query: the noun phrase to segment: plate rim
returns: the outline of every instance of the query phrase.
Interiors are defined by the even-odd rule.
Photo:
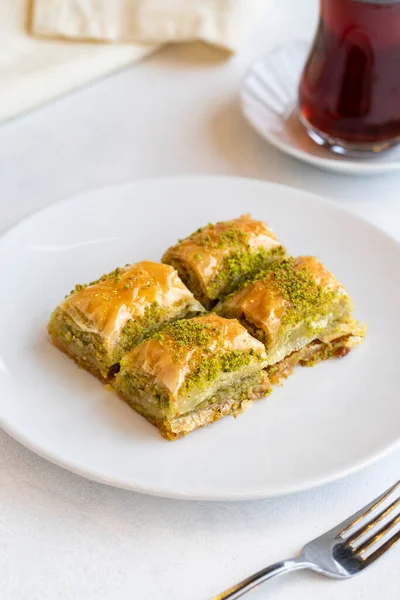
[[[368,455],[357,463],[345,469],[338,468],[326,476],[308,480],[302,484],[281,486],[280,490],[253,489],[246,491],[232,489],[229,493],[199,492],[172,491],[164,485],[156,487],[143,486],[137,483],[133,483],[106,476],[93,468],[85,469],[70,461],[58,458],[56,454],[42,447],[28,436],[21,433],[0,413],[0,427],[13,439],[32,452],[51,463],[85,479],[114,487],[152,496],[179,500],[202,501],[241,501],[256,500],[280,497],[305,492],[346,478],[376,463],[400,448],[400,438],[380,451]],[[150,177],[142,179],[129,179],[103,186],[87,189],[65,197],[25,216],[3,232],[0,236],[0,254],[3,249],[3,245],[13,233],[28,222],[40,217],[44,213],[49,212],[80,198],[129,186],[174,184],[184,182],[208,181],[238,183],[260,187],[270,191],[274,188],[285,190],[291,194],[299,194],[330,208],[358,222],[362,222],[364,226],[380,234],[400,252],[400,244],[394,237],[364,218],[359,216],[324,196],[299,188],[266,180],[222,174],[197,175],[173,175],[165,177]]]
[[[365,175],[375,176],[386,173],[391,173],[400,170],[400,158],[396,161],[380,163],[364,163],[362,159],[344,159],[338,155],[323,157],[318,156],[284,142],[267,128],[263,129],[259,127],[252,118],[247,109],[248,102],[245,97],[248,82],[259,65],[263,65],[274,53],[281,51],[285,48],[297,46],[302,46],[305,50],[311,47],[312,41],[299,38],[294,38],[275,46],[262,57],[253,62],[245,73],[242,79],[239,93],[241,110],[247,122],[258,135],[280,151],[288,156],[297,160],[314,166],[321,169],[350,176]]]

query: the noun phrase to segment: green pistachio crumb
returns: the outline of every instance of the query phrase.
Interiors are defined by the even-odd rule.
[[[168,326],[166,330],[164,330],[164,334],[178,346],[190,348],[191,347],[207,347],[213,339],[214,328],[208,324],[189,319],[177,321]]]
[[[161,345],[163,344],[164,337],[162,333],[160,332],[156,332],[158,333],[154,336],[157,338]]]
[[[316,316],[322,316],[330,311],[332,303],[337,296],[337,290],[328,290],[318,284],[306,268],[295,268],[293,258],[289,258],[282,261],[276,261],[272,263],[264,270],[255,275],[252,279],[246,279],[245,286],[260,280],[271,281],[280,294],[289,304],[281,320],[281,327],[294,326],[303,321],[317,333],[319,328],[314,326],[313,322]]]
[[[145,307],[143,315],[139,316],[134,319],[130,319],[125,325],[122,331],[122,343],[124,348],[129,349],[153,335],[160,335],[159,333],[154,334],[154,329],[161,326],[165,321],[168,313],[168,309],[159,305],[157,301]]]
[[[279,264],[273,272],[273,280],[283,297],[290,303],[290,307],[286,311],[282,319],[282,325],[295,325],[305,319],[310,324],[316,315],[321,315],[330,310],[330,306],[337,294],[337,290],[326,290],[322,286],[317,284],[315,280],[305,268],[294,268],[294,262],[292,258]]]
[[[124,269],[118,267],[111,272],[107,274],[103,274],[101,277],[96,280],[92,281],[87,284],[77,284],[74,289],[69,292],[66,297],[67,297],[86,288],[97,284],[107,280],[115,278],[117,282],[121,280],[121,275],[124,271]]]
[[[207,358],[202,356],[200,362],[194,365],[191,371],[186,377],[185,381],[182,387],[182,392],[189,392],[195,388],[205,387],[215,380],[223,373],[235,372],[248,365],[255,360],[254,349],[241,351],[237,350],[228,352],[221,352]],[[256,359],[261,360],[261,355],[257,354]]]
[[[262,248],[256,252],[252,252],[248,250],[241,250],[226,256],[219,271],[209,285],[210,292],[218,296],[226,287],[229,292],[236,289],[242,285],[248,285],[255,273],[269,269],[268,263],[273,262],[277,263],[285,256],[285,249],[281,246],[276,246],[269,250]]]

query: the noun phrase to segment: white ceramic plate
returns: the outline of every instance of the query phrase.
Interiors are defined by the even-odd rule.
[[[318,145],[310,139],[298,119],[295,110],[297,102],[299,81],[310,47],[309,43],[302,41],[290,41],[272,51],[263,59],[255,63],[244,80],[241,93],[242,109],[250,125],[266,140],[283,152],[295,158],[323,169],[349,175],[375,175],[400,169],[400,147],[398,146],[373,158],[350,158],[338,155]]]
[[[0,423],[13,437],[48,460],[94,480],[129,489],[169,497],[197,499],[251,499],[304,490],[349,474],[395,448],[400,439],[400,404],[398,394],[398,342],[400,338],[399,304],[400,248],[392,239],[362,220],[311,194],[263,182],[233,178],[197,177],[137,182],[87,193],[55,205],[24,221],[0,239],[0,262],[2,266],[0,360]],[[237,419],[229,417],[173,443],[163,440],[156,429],[50,344],[45,329],[51,311],[77,282],[85,282],[124,263],[148,259],[158,260],[169,245],[205,223],[234,217],[246,212],[268,221],[293,254],[316,254],[342,280],[354,297],[359,318],[370,322],[367,341],[343,360],[326,362],[313,369],[300,369],[267,399],[262,400]]]

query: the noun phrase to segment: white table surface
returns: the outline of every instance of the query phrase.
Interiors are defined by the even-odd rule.
[[[326,530],[385,489],[400,477],[400,452],[348,479],[311,492],[280,499],[243,503],[207,503],[181,502],[147,497],[93,483],[65,471],[30,453],[0,430],[0,599],[8,600],[204,600],[265,565],[296,553],[305,542]],[[23,217],[70,194],[122,180],[191,173],[235,174],[279,182],[325,195],[400,239],[400,174],[363,179],[328,174],[284,157],[250,131],[238,110],[237,93],[241,77],[251,62],[275,45],[293,37],[311,37],[317,17],[316,0],[278,0],[241,55],[224,62],[216,52],[201,46],[168,48],[142,64],[122,71],[0,127],[0,232]],[[301,572],[273,582],[248,597],[254,600],[272,597],[278,600],[319,598],[323,600],[396,600],[399,596],[400,547],[357,579],[339,583]]]

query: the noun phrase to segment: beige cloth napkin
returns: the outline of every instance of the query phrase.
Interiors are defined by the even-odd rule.
[[[87,39],[99,41],[124,41],[154,43],[200,40],[234,51],[240,48],[258,8],[263,3],[259,0],[35,0],[32,31],[37,35],[75,39]]]
[[[234,51],[239,48],[265,0],[0,0],[0,122],[26,111],[114,70],[139,60],[165,43],[172,41],[202,40]]]
[[[107,45],[42,40],[36,39],[28,34],[29,14],[27,0],[0,0],[0,122],[13,117],[108,73],[142,58],[155,49],[154,45],[127,44]]]

